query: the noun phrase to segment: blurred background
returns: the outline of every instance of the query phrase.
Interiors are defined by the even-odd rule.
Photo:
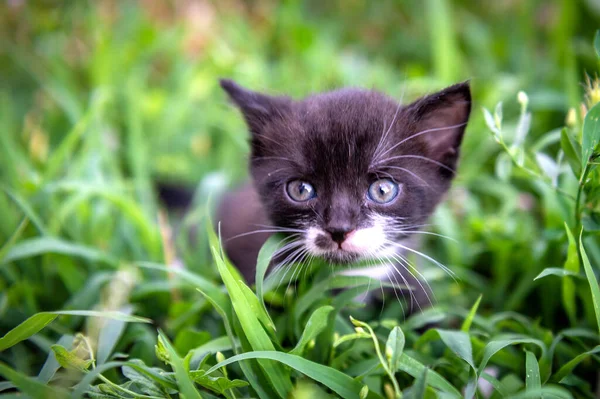
[[[500,1],[420,0],[252,1],[230,0],[49,1],[5,0],[0,3],[0,240],[0,332],[6,331],[37,311],[119,306],[130,302],[173,335],[191,325],[216,330],[214,318],[198,302],[199,294],[155,271],[131,269],[131,261],[172,262],[175,248],[189,270],[216,280],[203,233],[194,234],[193,244],[179,234],[176,245],[169,242],[167,233],[200,225],[207,198],[246,179],[247,135],[243,120],[218,87],[218,78],[227,77],[256,90],[299,97],[319,91],[345,86],[375,88],[405,102],[459,81],[471,80],[474,102],[455,186],[433,220],[434,230],[457,240],[432,239],[424,243],[427,252],[458,273],[458,283],[434,268],[424,270],[441,303],[467,309],[483,291],[482,312],[521,312],[548,328],[566,327],[569,316],[561,304],[560,279],[532,280],[546,267],[562,267],[567,252],[564,222],[572,225],[571,207],[555,188],[572,192],[578,181],[566,170],[553,185],[515,169],[490,132],[482,111],[502,103],[503,130],[509,143],[523,127],[524,104],[531,117],[526,142],[532,153],[544,152],[551,161],[559,155],[560,129],[567,124],[581,126],[581,117],[599,92],[593,81],[599,66],[592,42],[600,21],[600,3],[595,0],[510,0]],[[196,190],[196,212],[169,221],[160,210],[155,188],[158,181]],[[23,372],[35,371],[41,359],[34,359],[49,343],[40,337],[33,346],[19,347],[11,358]],[[135,325],[136,345],[154,345],[153,329]],[[579,320],[586,326],[595,323],[592,303],[584,298]],[[106,292],[115,281],[124,283],[122,303],[111,303]],[[588,237],[588,253],[594,263],[600,261],[600,247],[594,235]],[[518,91],[527,93],[527,103],[517,101]],[[551,164],[563,171],[561,162]]]

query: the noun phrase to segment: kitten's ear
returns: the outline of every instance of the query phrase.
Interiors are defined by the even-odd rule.
[[[260,134],[267,123],[276,117],[282,115],[283,111],[289,107],[290,100],[283,97],[273,97],[246,89],[230,79],[221,79],[219,82],[221,87],[228,95],[231,100],[239,107],[243,114],[250,130],[254,134]]]
[[[416,128],[415,133],[421,133],[421,140],[425,142],[428,149],[428,157],[446,166],[446,172],[450,172],[455,169],[458,158],[461,141],[469,118],[471,107],[471,98],[469,82],[463,82],[449,87],[439,92],[424,97],[407,106]]]

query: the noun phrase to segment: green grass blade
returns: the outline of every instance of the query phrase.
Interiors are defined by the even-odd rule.
[[[162,331],[159,331],[159,342],[163,345],[169,356],[170,363],[173,368],[177,382],[183,396],[187,399],[201,399],[202,397],[196,388],[189,374],[189,371],[184,363],[184,359],[179,356],[167,337]]]
[[[309,319],[302,334],[298,343],[289,353],[295,355],[302,355],[304,349],[309,342],[314,339],[327,327],[329,314],[335,309],[331,306],[322,306],[315,310]]]
[[[219,272],[230,296],[232,306],[246,338],[254,350],[263,351],[274,351],[275,347],[257,317],[254,313],[241,286],[245,284],[242,278],[236,270],[222,258],[219,242],[211,226],[207,227],[211,247],[211,251]],[[266,377],[271,383],[276,392],[283,398],[286,398],[292,387],[288,373],[278,364],[262,360],[258,360],[259,364],[264,371]]]
[[[483,297],[483,294],[480,294],[478,298],[474,304],[471,308],[461,327],[461,331],[468,333],[472,324],[473,320],[475,317],[480,303]]]
[[[273,351],[256,351],[234,356],[219,363],[206,372],[209,374],[232,363],[248,359],[268,359],[280,362],[323,384],[345,399],[359,399],[359,393],[363,387],[359,382],[337,370],[311,361],[295,355]]]
[[[45,312],[38,313],[32,316],[4,335],[0,340],[0,352],[30,337],[40,331],[60,315],[85,316],[99,317],[128,322],[137,322],[150,323],[150,319],[129,315],[121,312],[111,311],[99,311],[79,310],[67,311]]]
[[[429,370],[426,379],[426,384],[439,390],[455,398],[462,398],[462,394],[451,384],[439,374],[433,370]],[[403,371],[415,378],[419,378],[424,372],[427,367],[415,359],[409,356],[404,352],[399,359],[398,370]]]
[[[46,254],[50,253],[66,255],[83,258],[91,261],[102,262],[106,263],[115,267],[119,264],[118,260],[109,255],[105,252],[97,250],[93,248],[63,240],[58,238],[48,237],[36,237],[21,241],[13,246],[3,259],[0,261],[0,265],[5,264],[19,260]]]
[[[563,303],[566,312],[572,325],[574,325],[576,321],[576,299],[575,284],[570,276],[564,276],[562,279],[562,293]],[[566,272],[570,272],[577,275],[580,271],[579,258],[577,251],[577,243],[566,223],[564,224],[568,239],[568,245],[567,258],[564,264],[564,269]]]
[[[23,393],[33,398],[49,398],[56,399],[67,398],[69,394],[61,389],[52,387],[33,378],[27,376],[10,368],[4,363],[0,362],[0,373],[6,380],[10,381]]]
[[[53,321],[59,315],[48,313],[37,313],[26,320],[0,338],[0,351],[3,351],[30,337],[43,329],[47,325]]]
[[[591,265],[588,257],[584,248],[581,233],[579,241],[579,244],[581,256],[585,272],[590,287],[594,310],[596,315],[596,320],[599,332],[600,334],[600,288],[596,277]]]
[[[534,353],[526,350],[526,386],[527,390],[537,390],[541,388],[541,381],[539,365]]]
[[[281,236],[277,235],[272,235],[265,243],[260,250],[257,260],[255,281],[256,289],[256,294],[264,308],[264,294],[263,289],[264,279],[272,258],[278,248],[281,241]]]

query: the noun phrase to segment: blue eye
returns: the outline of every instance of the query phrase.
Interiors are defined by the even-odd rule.
[[[389,203],[394,200],[397,196],[399,192],[399,188],[396,183],[389,179],[379,179],[371,184],[368,190],[367,197],[372,201],[379,204],[384,204]]]
[[[286,189],[288,194],[291,199],[297,202],[305,202],[315,197],[316,197],[316,193],[312,185],[306,182],[299,180],[294,180],[287,183]]]

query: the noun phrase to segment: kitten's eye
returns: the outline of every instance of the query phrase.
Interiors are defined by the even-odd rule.
[[[376,203],[383,204],[388,203],[394,200],[397,196],[399,192],[399,188],[396,183],[389,179],[381,179],[376,181],[371,184],[368,190],[368,198],[372,201]]]
[[[316,197],[316,193],[312,185],[306,182],[299,180],[293,180],[288,183],[286,187],[287,192],[291,199],[298,202],[305,202],[315,197]]]

